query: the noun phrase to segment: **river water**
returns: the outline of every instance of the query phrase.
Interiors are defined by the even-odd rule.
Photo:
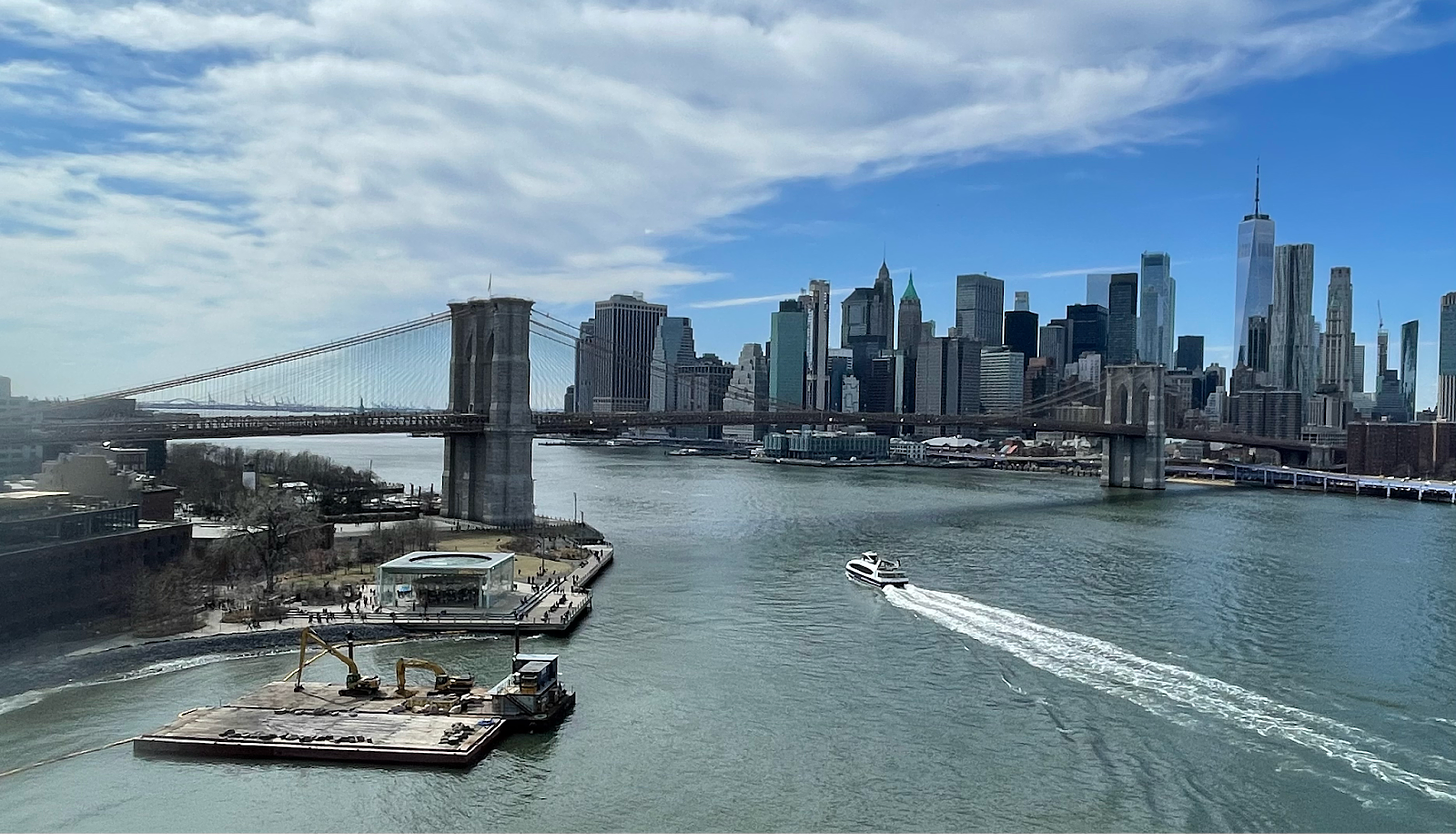
[[[1456,507],[1223,487],[1173,486],[1162,494],[1103,490],[1091,479],[987,471],[892,468],[828,470],[665,456],[660,448],[537,447],[535,471],[539,512],[569,518],[574,504],[618,546],[618,562],[598,580],[594,612],[571,637],[533,639],[530,649],[556,651],[580,705],[557,732],[512,738],[470,771],[136,759],[125,745],[0,779],[0,829],[11,830],[1316,830],[1450,830],[1456,812]],[[222,702],[289,671],[284,654],[259,657],[206,656],[0,701],[0,770],[154,729],[190,706]],[[415,485],[439,483],[440,441],[408,438],[321,438],[269,442],[269,446],[310,449]],[[401,653],[428,657],[491,681],[508,671],[509,640],[453,639],[364,648],[363,659],[382,671]],[[880,593],[844,580],[843,561],[866,548],[903,557],[913,585]]]

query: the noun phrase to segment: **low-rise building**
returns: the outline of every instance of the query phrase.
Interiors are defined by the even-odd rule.
[[[380,604],[387,608],[420,607],[483,609],[514,605],[518,600],[514,593],[514,554],[505,552],[488,553],[416,551],[396,558],[379,566],[377,572]]]
[[[61,491],[17,490],[0,493],[0,630],[7,634],[29,634],[48,629],[126,619],[130,614],[137,583],[148,571],[158,570],[184,557],[191,545],[191,524],[144,522],[138,504],[118,505],[96,500],[81,500]]]
[[[1352,474],[1386,475],[1400,477],[1438,478],[1445,480],[1456,480],[1456,423],[1446,422],[1402,423],[1380,422],[1351,422],[1347,428],[1347,471]]]
[[[890,453],[890,437],[866,432],[816,431],[806,428],[784,432],[774,432],[765,436],[763,453],[765,457],[783,459],[828,460],[886,460]]]

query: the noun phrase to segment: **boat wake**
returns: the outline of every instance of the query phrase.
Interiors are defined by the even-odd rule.
[[[890,603],[988,645],[1008,652],[1032,666],[1125,699],[1154,714],[1182,724],[1190,723],[1195,712],[1265,737],[1289,741],[1341,761],[1353,768],[1383,781],[1403,785],[1431,799],[1456,803],[1456,784],[1420,774],[1381,757],[1417,757],[1385,739],[1312,712],[1285,705],[1247,689],[1171,664],[1149,660],[1102,640],[1042,624],[1014,612],[985,605],[962,596],[910,586],[884,589]],[[1439,757],[1419,756],[1429,763],[1454,764]]]

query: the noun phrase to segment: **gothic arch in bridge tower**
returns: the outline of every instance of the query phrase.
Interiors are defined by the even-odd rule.
[[[1104,440],[1101,483],[1105,486],[1144,489],[1163,489],[1165,484],[1164,469],[1165,465],[1164,446],[1166,435],[1163,407],[1164,367],[1152,364],[1106,365],[1106,399],[1104,407],[1104,424],[1125,428],[1125,433],[1110,433]]]
[[[1129,423],[1141,425],[1146,424],[1148,415],[1149,395],[1148,386],[1140,382],[1137,386],[1136,391],[1131,400],[1132,408]]]
[[[1131,410],[1131,396],[1126,384],[1118,384],[1112,396],[1111,402],[1114,406],[1112,423],[1128,423]]]

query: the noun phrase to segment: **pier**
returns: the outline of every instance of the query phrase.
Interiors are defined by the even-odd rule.
[[[566,575],[537,586],[516,580],[515,591],[526,599],[509,610],[499,611],[464,610],[435,612],[375,611],[357,615],[359,622],[395,625],[402,629],[416,632],[463,631],[480,632],[569,633],[592,609],[591,582],[614,561],[614,546],[607,544],[582,546],[591,555]]]
[[[1292,468],[1235,464],[1232,469],[1235,483],[1347,493],[1353,495],[1441,502],[1456,504],[1456,483],[1371,475],[1358,475]]]
[[[1372,475],[1362,475],[1278,466],[1220,463],[1168,465],[1168,475],[1186,482],[1213,481],[1231,482],[1237,486],[1250,486],[1345,494],[1357,496],[1456,504],[1456,482]]]

